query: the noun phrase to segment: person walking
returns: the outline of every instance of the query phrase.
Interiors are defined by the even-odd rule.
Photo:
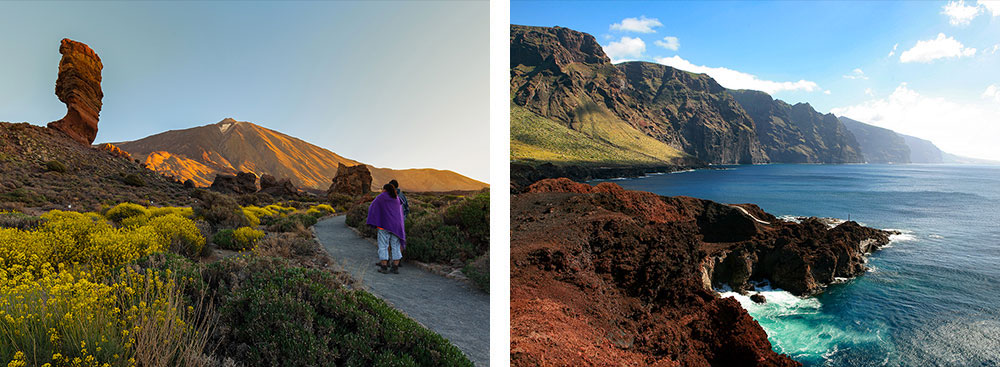
[[[379,272],[398,274],[399,263],[402,256],[402,250],[405,246],[405,225],[403,215],[403,208],[398,196],[397,188],[390,184],[384,184],[382,192],[374,199],[369,208],[367,220],[367,225],[377,228],[379,267]]]
[[[399,189],[399,183],[394,179],[389,182],[396,189],[397,195],[402,206],[404,218],[408,216],[409,212],[409,208],[408,201],[401,189]]]

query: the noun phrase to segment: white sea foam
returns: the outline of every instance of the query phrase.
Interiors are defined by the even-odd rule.
[[[943,239],[944,237],[940,235],[935,234],[931,234],[927,236],[930,238],[937,239]]]
[[[758,304],[749,299],[749,295],[742,295],[733,291],[727,286],[717,289],[721,297],[734,297],[762,327],[767,334],[770,341],[777,351],[794,356],[816,356],[829,357],[841,351],[837,346],[876,340],[880,337],[879,333],[862,332],[838,326],[836,321],[821,312],[822,304],[816,297],[799,297],[779,288],[772,288],[768,283],[758,284],[750,294],[760,293],[767,299],[766,304]]]
[[[672,174],[685,173],[689,172],[693,172],[696,170],[692,169],[686,169],[688,170],[684,170],[669,172]]]
[[[900,232],[897,234],[893,234],[889,236],[890,244],[898,242],[909,242],[916,241],[919,239],[914,235],[913,231],[902,229],[887,229],[885,230]]]

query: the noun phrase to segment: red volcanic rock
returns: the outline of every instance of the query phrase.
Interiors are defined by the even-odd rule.
[[[562,180],[544,180],[531,186],[528,193],[511,196],[511,360],[513,366],[559,365],[762,366],[794,366],[798,363],[773,351],[764,331],[733,298],[720,298],[711,288],[725,284],[744,290],[751,280],[771,279],[772,284],[798,294],[812,294],[835,277],[857,275],[864,269],[862,254],[887,243],[887,233],[848,222],[832,229],[812,219],[800,223],[783,222],[750,204],[734,206],[688,197],[662,197],[649,193],[625,190],[609,182],[593,186]]]
[[[327,195],[334,193],[356,196],[371,192],[372,175],[366,165],[357,165],[348,167],[343,164],[339,164],[336,175],[332,180],[332,184],[327,191]]]
[[[67,105],[68,112],[62,119],[49,123],[48,127],[65,133],[73,139],[83,144],[88,145],[92,144],[97,135],[99,114],[102,107],[101,72],[103,66],[99,57],[90,47],[85,44],[67,39],[62,39],[60,48],[61,58],[55,92],[59,99]]]

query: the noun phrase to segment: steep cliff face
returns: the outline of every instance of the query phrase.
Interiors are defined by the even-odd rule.
[[[889,233],[847,222],[832,229],[814,218],[795,223],[781,221],[751,204],[730,205],[688,197],[662,197],[648,192],[628,191],[608,182],[593,186],[562,179],[539,181],[511,199],[511,359],[514,366],[560,365],[765,366],[797,366],[789,357],[774,353],[763,329],[732,298],[720,298],[711,288],[725,283],[739,290],[748,288],[750,280],[770,279],[773,284],[801,296],[818,292],[837,277],[852,277],[864,272],[864,254],[887,244]]]
[[[88,145],[92,144],[97,135],[99,114],[102,107],[101,73],[103,65],[97,54],[86,44],[68,39],[62,39],[59,51],[62,55],[59,65],[59,71],[56,83],[55,93],[60,100],[67,105],[67,113],[62,119],[49,123],[47,127],[63,132],[80,143]]]
[[[762,163],[768,160],[756,139],[751,121],[717,83],[706,76],[685,73],[665,66],[647,63],[631,63],[612,65],[592,35],[563,28],[532,27],[511,25],[511,103],[543,118],[552,120],[591,139],[639,152],[668,163],[679,156],[651,142],[631,143],[627,147],[623,142],[640,141],[650,137],[661,144],[711,163]]]
[[[746,90],[731,90],[729,92],[754,121],[761,144],[773,162],[794,163],[864,163],[861,147],[853,134],[832,114],[820,114],[809,105],[802,103],[791,105],[760,91]]]
[[[903,138],[910,151],[910,161],[913,163],[942,163],[944,160],[944,155],[940,149],[930,141],[907,135],[900,134]]]
[[[903,137],[891,130],[870,125],[845,117],[839,117],[839,119],[844,125],[856,138],[867,163],[911,163],[911,151]]]
[[[752,120],[722,86],[706,75],[690,73],[659,64],[640,62],[627,62],[616,66],[626,74],[626,91],[637,103],[646,118],[634,119],[633,123],[648,135],[676,146],[680,146],[682,150],[706,162],[729,164],[734,163],[746,164],[767,162],[768,158],[761,146]]]

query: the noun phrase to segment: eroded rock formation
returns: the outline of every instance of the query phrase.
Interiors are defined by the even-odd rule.
[[[812,294],[837,277],[855,276],[864,271],[864,254],[888,243],[888,233],[848,222],[832,228],[813,218],[797,223],[781,221],[751,204],[729,205],[688,197],[663,197],[650,193],[626,190],[609,182],[593,186],[560,179],[540,181],[511,199],[511,364],[516,365],[794,366],[798,363],[773,351],[764,331],[733,298],[720,298],[712,289],[725,283],[736,289],[747,289],[749,281],[770,279],[772,284],[798,294]]]
[[[210,188],[215,191],[226,193],[243,194],[251,194],[258,191],[257,184],[257,176],[251,172],[240,172],[236,175],[222,174],[218,174],[215,178]]]
[[[372,176],[366,165],[359,165],[348,167],[343,164],[339,164],[336,175],[332,180],[332,184],[327,191],[327,195],[334,193],[356,196],[371,192]]]
[[[260,179],[260,190],[259,192],[268,194],[274,197],[287,197],[296,195],[298,191],[290,179],[286,178],[279,180],[273,176],[268,174],[263,174]]]
[[[101,73],[103,66],[99,57],[90,47],[83,43],[67,39],[62,39],[60,49],[61,57],[55,91],[59,99],[67,105],[67,113],[62,119],[49,123],[48,127],[63,132],[80,143],[88,145],[92,144],[97,135],[99,115],[102,106]]]

